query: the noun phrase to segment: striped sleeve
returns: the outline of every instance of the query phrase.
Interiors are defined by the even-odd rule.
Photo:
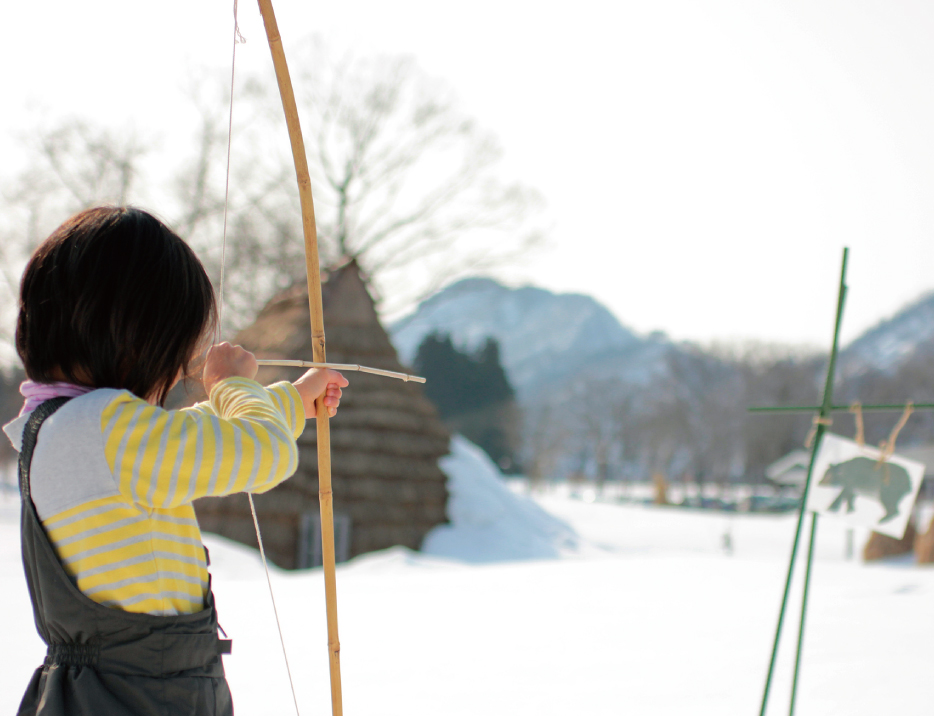
[[[106,458],[122,495],[134,503],[152,508],[172,508],[205,496],[217,496],[240,492],[266,492],[290,476],[298,469],[296,438],[303,431],[305,415],[297,390],[289,384],[278,384],[267,390],[254,381],[241,378],[229,378],[215,385],[208,402],[191,409],[172,411],[153,406],[127,393],[120,396],[104,409],[101,420]]]
[[[297,439],[304,431],[306,418],[302,400],[296,388],[290,382],[282,381],[266,387],[265,391],[285,421],[293,436]],[[210,400],[195,404],[193,407],[183,408],[182,412],[200,413],[217,416]]]

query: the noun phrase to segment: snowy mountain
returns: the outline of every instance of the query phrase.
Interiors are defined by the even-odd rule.
[[[521,399],[570,372],[584,370],[592,376],[616,376],[628,382],[642,384],[665,371],[664,355],[679,348],[661,334],[640,337],[621,324],[608,310],[591,297],[578,294],[558,294],[536,287],[508,288],[489,278],[471,278],[455,283],[421,303],[415,312],[391,325],[390,334],[403,362],[411,364],[422,338],[433,332],[450,334],[458,346],[475,349],[491,336],[499,340],[503,364]],[[840,367],[845,375],[854,376],[873,369],[891,373],[910,360],[934,355],[934,293],[926,295],[864,333],[842,351]]]
[[[881,322],[852,342],[842,353],[842,362],[846,373],[851,374],[874,368],[888,373],[896,370],[919,351],[927,351],[934,348],[934,292],[924,296],[904,308],[891,318]]]
[[[535,287],[508,288],[489,278],[471,278],[455,283],[421,303],[415,312],[392,325],[389,332],[403,362],[411,364],[424,337],[433,332],[451,335],[455,343],[463,348],[475,349],[491,336],[499,341],[504,368],[521,398],[539,387],[585,367],[588,372],[614,374],[635,382],[645,382],[656,372],[660,357],[671,344],[657,335],[642,339],[625,327],[604,307],[592,298],[578,294],[557,294]]]

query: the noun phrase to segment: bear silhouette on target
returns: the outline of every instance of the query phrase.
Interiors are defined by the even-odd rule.
[[[825,487],[842,487],[841,491],[827,509],[831,512],[837,512],[846,501],[848,513],[855,511],[855,500],[857,494],[879,501],[887,512],[877,524],[882,524],[893,519],[899,514],[898,506],[903,497],[911,492],[912,486],[908,473],[902,466],[885,462],[880,466],[876,460],[865,457],[857,457],[840,463],[830,465],[818,484]]]

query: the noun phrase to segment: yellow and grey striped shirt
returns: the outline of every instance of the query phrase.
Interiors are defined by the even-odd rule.
[[[207,586],[206,560],[192,501],[203,496],[266,491],[293,475],[297,467],[296,440],[304,428],[305,416],[300,395],[289,382],[264,388],[252,380],[232,378],[219,382],[207,402],[174,412],[153,406],[126,391],[101,389],[73,399],[47,420],[41,429],[31,469],[31,492],[39,517],[65,569],[82,592],[98,603],[132,612],[169,615],[201,611]],[[4,428],[19,449],[26,416],[22,416]]]

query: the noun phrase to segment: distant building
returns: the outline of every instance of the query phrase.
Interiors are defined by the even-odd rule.
[[[765,470],[765,474],[768,479],[779,487],[787,487],[802,488],[806,478],[810,460],[810,451],[802,450],[795,450],[769,465]]]
[[[360,373],[347,373],[351,385],[345,391],[337,417],[331,420],[332,471],[337,561],[399,544],[417,550],[428,530],[446,521],[447,481],[437,463],[448,452],[450,435],[417,384]],[[268,556],[279,566],[293,569],[321,564],[315,422],[311,421],[299,441],[300,464],[296,475],[269,493],[254,496]],[[361,364],[397,371],[403,371],[355,262],[329,274],[323,289],[328,362]],[[312,359],[308,298],[304,284],[275,297],[235,340],[262,358]],[[252,546],[257,545],[247,498],[240,494],[224,498],[207,498],[195,502],[201,528]],[[257,379],[265,383],[299,377],[299,369],[263,368]]]

